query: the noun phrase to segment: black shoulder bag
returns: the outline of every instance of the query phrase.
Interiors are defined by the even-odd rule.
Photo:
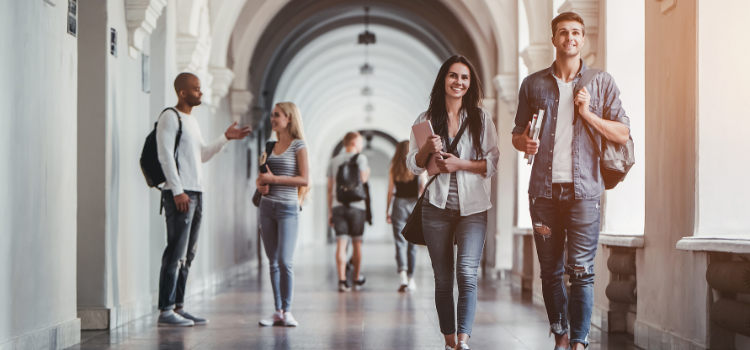
[[[277,141],[267,141],[266,146],[266,151],[265,149],[266,156],[265,158],[266,162],[271,153]],[[252,199],[253,204],[257,207],[259,207],[262,195],[257,188]],[[265,160],[259,167],[261,173],[266,173],[268,170]]]
[[[425,246],[426,244],[423,231],[422,212],[422,206],[423,200],[429,186],[440,174],[436,174],[429,180],[425,186],[422,194],[419,198],[401,233],[406,240],[412,244]],[[449,146],[447,153],[453,153],[462,135],[468,124],[468,120],[465,120],[461,126],[456,136],[453,141]]]
[[[631,136],[625,145],[610,141],[605,138],[601,138],[601,148],[594,136],[590,126],[584,121],[584,126],[592,142],[596,147],[600,162],[600,172],[607,190],[613,189],[616,185],[624,180],[627,174],[635,162],[634,155],[634,144]],[[574,89],[574,97],[584,87],[593,81],[594,79],[601,71],[597,69],[590,69],[585,72],[579,80]],[[575,113],[578,114],[577,108]]]

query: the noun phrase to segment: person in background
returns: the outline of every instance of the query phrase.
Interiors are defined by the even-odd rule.
[[[332,158],[328,170],[328,199],[329,225],[335,230],[337,238],[336,263],[339,280],[338,288],[341,293],[351,291],[346,275],[346,253],[348,241],[352,240],[353,252],[351,260],[353,267],[354,284],[356,288],[361,288],[365,282],[365,277],[361,275],[362,245],[362,239],[366,217],[366,205],[364,200],[342,203],[336,198],[336,178],[340,167],[355,157],[360,176],[361,184],[367,183],[370,172],[367,157],[361,153],[363,146],[363,137],[357,132],[348,132],[342,141],[346,151]]]
[[[430,121],[435,134],[419,147],[412,131],[410,139],[410,150],[407,156],[407,166],[415,174],[424,174],[430,154],[440,155],[435,162],[441,172],[426,193],[422,207],[422,221],[424,236],[433,267],[435,283],[435,302],[441,331],[445,339],[445,350],[467,350],[475,315],[477,298],[477,273],[487,233],[487,210],[493,206],[490,200],[491,178],[496,172],[499,155],[495,126],[490,115],[480,108],[483,93],[478,75],[472,64],[465,57],[457,55],[446,60],[439,70],[431,92],[428,110],[420,115],[414,124]],[[458,305],[456,309],[453,297],[454,267],[459,291]],[[445,152],[457,136],[457,148],[451,153]],[[462,136],[457,135],[463,124],[467,125]],[[457,245],[457,257],[454,264],[454,241]],[[458,333],[456,337],[456,313],[457,309]]]
[[[175,108],[178,112],[168,109],[161,114],[157,123],[157,148],[159,161],[167,181],[162,190],[162,203],[164,207],[167,227],[167,245],[163,254],[159,282],[159,296],[158,307],[161,312],[158,321],[158,326],[187,326],[207,324],[209,320],[189,314],[183,307],[188,273],[196,252],[202,213],[202,193],[203,189],[202,164],[207,162],[223,148],[229,140],[244,139],[250,132],[250,127],[236,128],[237,122],[233,123],[224,134],[208,145],[204,144],[197,119],[191,115],[193,108],[200,105],[202,96],[200,78],[190,73],[181,73],[175,78],[174,87],[179,100]],[[180,127],[182,122],[182,134],[179,144],[175,146],[176,136]],[[176,147],[179,165],[175,159],[175,147]]]
[[[280,326],[295,327],[299,325],[291,313],[294,279],[292,262],[298,234],[298,214],[300,206],[304,201],[308,191],[309,176],[308,157],[302,120],[300,112],[296,105],[290,102],[282,102],[276,104],[272,112],[270,122],[278,140],[270,154],[266,155],[267,172],[259,174],[256,184],[262,196],[259,208],[260,214],[262,242],[269,262],[271,284],[274,295],[275,312],[270,319],[261,320],[260,324],[266,326]]]
[[[415,175],[406,167],[406,156],[409,151],[409,141],[403,141],[397,145],[395,153],[390,163],[386,213],[386,221],[392,225],[396,251],[397,272],[399,273],[400,283],[399,292],[411,291],[416,290],[416,284],[413,279],[416,262],[416,247],[413,243],[407,242],[401,233],[423,190],[425,182],[424,175]],[[391,212],[391,203],[393,199],[393,208]]]

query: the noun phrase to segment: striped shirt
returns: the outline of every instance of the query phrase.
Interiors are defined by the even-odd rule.
[[[278,155],[276,153],[276,146],[272,152],[268,156],[266,162],[272,173],[277,176],[285,176],[292,177],[300,175],[297,160],[297,152],[306,147],[306,142],[300,139],[294,139],[286,151]],[[281,202],[298,202],[298,188],[294,186],[283,185],[279,184],[270,184],[269,193],[263,198]]]

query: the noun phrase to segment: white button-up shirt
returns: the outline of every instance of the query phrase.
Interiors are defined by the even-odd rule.
[[[491,177],[496,173],[499,156],[499,151],[497,145],[497,134],[495,125],[488,113],[483,110],[483,133],[481,140],[483,155],[482,159],[486,160],[486,172],[482,174],[477,174],[467,171],[460,170],[456,172],[461,216],[466,216],[490,209],[492,205],[490,200],[491,190]],[[442,173],[428,188],[427,199],[433,205],[444,210],[450,186],[450,173]],[[458,158],[473,160],[480,159],[473,149],[473,139],[468,127],[467,127],[457,145]],[[422,174],[426,170],[417,166],[416,157],[419,147],[412,131],[410,138],[410,151],[406,158],[407,167],[416,175]],[[422,113],[413,124],[417,124],[427,120],[426,113]],[[461,114],[461,123],[463,123],[466,117],[465,113]]]

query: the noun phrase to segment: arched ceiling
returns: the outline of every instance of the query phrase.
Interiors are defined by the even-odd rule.
[[[375,68],[372,75],[362,76],[359,69],[365,60],[365,46],[356,44],[357,35],[363,31],[363,24],[357,24],[338,28],[321,35],[301,49],[289,62],[281,76],[274,92],[274,102],[289,101],[295,102],[301,110],[309,145],[313,178],[324,178],[325,167],[313,164],[326,164],[332,150],[340,141],[346,132],[365,128],[385,133],[400,141],[408,139],[410,127],[418,114],[425,110],[429,100],[429,93],[442,60],[420,40],[400,30],[382,25],[371,25],[369,29],[377,35],[377,44],[368,46],[368,63]],[[372,90],[372,96],[362,96],[362,89],[368,85]],[[374,108],[373,112],[366,112],[365,107],[369,102]]]

